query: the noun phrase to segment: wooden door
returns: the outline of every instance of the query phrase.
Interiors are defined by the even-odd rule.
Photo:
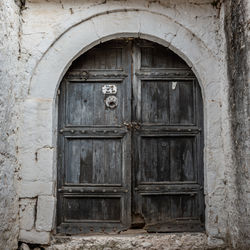
[[[131,107],[127,104],[131,103],[131,84],[129,44],[125,41],[114,41],[94,48],[74,62],[65,77],[60,88],[59,103],[59,114],[58,169],[58,197],[57,232],[70,234],[115,231],[120,231],[126,229],[130,226],[131,202],[131,132],[126,129],[123,124],[126,121],[130,122],[131,114]],[[105,101],[110,96],[115,96],[118,101],[117,106],[112,108],[106,106]]]
[[[133,222],[136,227],[143,227],[150,232],[197,231],[204,230],[203,171],[203,111],[200,87],[194,75],[184,61],[171,51],[154,43],[136,39],[134,47],[134,54],[133,101],[133,120],[137,126],[133,131],[133,211]]]
[[[57,232],[67,234],[119,231],[131,228],[144,228],[150,232],[189,231],[201,231],[204,227],[203,174],[203,121],[201,93],[197,80],[185,62],[168,49],[154,43],[137,39],[119,39],[99,45],[77,59],[70,68],[62,81],[59,92],[58,180]]]

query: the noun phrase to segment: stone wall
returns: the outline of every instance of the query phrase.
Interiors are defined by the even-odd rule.
[[[16,147],[16,135],[17,131],[16,124],[17,122],[15,108],[15,98],[17,90],[18,69],[19,45],[18,41],[19,23],[19,7],[11,0],[0,1],[0,249],[5,249],[7,250],[16,249],[18,232],[18,224],[17,215],[18,207],[16,191],[14,185],[14,176],[16,171],[18,171],[18,166],[16,158],[16,151],[18,150]]]
[[[233,244],[235,247],[248,249],[250,242],[250,157],[250,89],[249,85],[250,81],[250,74],[249,70],[250,64],[250,50],[249,46],[250,22],[250,1],[239,0],[235,1],[227,2],[225,29],[227,37],[228,66],[229,84],[230,88],[229,93],[231,120],[232,129],[231,134],[233,143],[234,155],[235,179],[233,185],[236,191],[235,207],[236,207],[234,212],[230,217],[233,221],[231,234],[234,234],[235,238]]]
[[[183,242],[195,242],[198,248],[231,246],[237,249],[247,247],[250,228],[248,219],[250,215],[249,164],[249,82],[248,59],[247,30],[246,25],[249,20],[246,3],[242,0],[228,1],[189,0],[168,0],[160,1],[138,0],[106,0],[33,0],[23,1],[5,0],[0,2],[0,17],[3,33],[0,33],[0,137],[0,248],[13,249],[17,248],[17,237],[20,223],[19,241],[47,245],[51,243],[55,245],[55,249],[84,246],[98,243],[103,248],[102,239],[90,238],[88,240],[75,238],[64,246],[60,246],[60,242],[51,240],[55,226],[56,180],[56,155],[57,113],[56,91],[62,77],[72,61],[83,52],[100,42],[120,36],[135,36],[153,40],[171,48],[185,60],[192,68],[200,82],[204,101],[205,125],[205,187],[206,209],[206,234],[192,234],[161,238],[162,245],[172,241],[175,246],[183,248]],[[147,240],[130,237],[128,244],[143,247],[149,247],[155,239],[149,236]],[[106,239],[108,247],[115,242],[120,246],[124,240],[117,237],[118,241],[112,238]]]
[[[228,220],[228,212],[236,210],[229,201],[234,195],[234,190],[229,190],[227,184],[232,174],[231,152],[229,132],[227,71],[225,57],[224,14],[224,6],[218,8],[208,1],[149,1],[145,0],[107,1],[55,1],[31,0],[26,2],[26,7],[22,13],[23,20],[21,41],[22,59],[25,63],[25,69],[27,80],[21,83],[26,96],[19,100],[20,113],[19,132],[19,151],[18,160],[22,166],[19,173],[18,190],[21,203],[26,205],[20,213],[24,218],[33,218],[32,222],[26,223],[26,219],[21,220],[20,241],[48,244],[55,222],[56,172],[56,150],[57,118],[56,93],[60,80],[72,61],[78,56],[99,42],[122,36],[140,37],[158,42],[169,47],[183,58],[192,68],[200,82],[204,101],[205,123],[205,185],[207,246],[225,246],[229,229]],[[49,212],[49,217],[38,211],[47,208]],[[195,242],[195,237],[189,236]]]

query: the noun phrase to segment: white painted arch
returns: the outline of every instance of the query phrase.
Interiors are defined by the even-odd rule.
[[[69,28],[55,40],[39,61],[33,73],[30,84],[29,93],[30,97],[54,98],[56,90],[64,74],[74,59],[82,54],[92,47],[101,42],[107,41],[119,37],[139,37],[154,41],[168,47],[185,60],[192,68],[201,83],[203,89],[205,82],[210,82],[214,80],[218,80],[218,76],[213,79],[212,76],[208,70],[214,71],[218,67],[214,51],[210,50],[204,41],[199,38],[191,31],[171,18],[162,14],[157,13],[144,10],[132,9],[130,10],[114,10],[110,12],[103,12],[92,16]],[[41,86],[43,86],[44,91],[41,93]],[[50,74],[42,75],[45,71]],[[209,69],[206,68],[209,64]],[[55,75],[60,72],[60,75]],[[55,77],[52,80],[51,76]],[[48,75],[50,79],[48,82]]]
[[[22,168],[21,172],[23,177],[19,184],[19,197],[37,197],[42,196],[55,197],[56,171],[56,153],[57,107],[56,101],[57,90],[64,75],[74,59],[99,43],[120,37],[138,37],[153,41],[168,47],[185,60],[191,66],[199,81],[202,91],[204,107],[205,143],[205,171],[205,190],[207,207],[206,212],[206,231],[210,235],[225,231],[225,225],[211,220],[217,214],[223,214],[221,203],[224,199],[223,192],[216,193],[218,189],[222,189],[222,182],[225,166],[221,132],[225,128],[222,123],[223,119],[221,101],[225,82],[219,59],[209,49],[205,42],[198,38],[188,29],[174,20],[164,15],[142,10],[118,10],[120,11],[107,12],[96,15],[73,26],[64,32],[50,47],[42,57],[34,70],[30,83],[28,95],[22,106],[23,120],[20,131],[20,147]],[[33,159],[36,153],[42,160],[27,163],[27,159]],[[44,230],[40,225],[39,231],[49,231],[47,226]],[[50,219],[51,227],[54,219]],[[216,194],[215,198],[210,194]]]

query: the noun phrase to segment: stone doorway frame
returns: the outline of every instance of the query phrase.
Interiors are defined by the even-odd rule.
[[[49,236],[55,225],[56,181],[57,166],[56,161],[57,129],[57,91],[63,77],[74,59],[99,43],[121,37],[135,37],[149,40],[170,48],[190,66],[195,74],[201,86],[204,108],[204,188],[206,208],[206,233],[211,237],[225,237],[227,228],[226,200],[227,190],[224,182],[225,172],[229,171],[229,165],[231,165],[230,152],[230,140],[229,136],[230,129],[228,120],[227,81],[225,74],[225,66],[221,64],[215,53],[208,48],[205,43],[187,28],[165,15],[145,10],[133,9],[129,10],[116,10],[96,14],[70,27],[53,42],[49,48],[42,56],[33,72],[30,83],[28,96],[21,104],[22,119],[19,126],[19,161],[22,165],[20,173],[26,176],[17,182],[18,192],[20,199],[32,198],[36,199],[37,215],[33,231],[46,234],[46,239],[43,243],[48,242]],[[28,233],[24,229],[20,235]]]

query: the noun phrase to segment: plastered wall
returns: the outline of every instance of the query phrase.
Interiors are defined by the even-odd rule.
[[[18,166],[16,156],[16,142],[17,128],[16,126],[17,118],[15,110],[15,95],[16,97],[18,87],[16,86],[18,77],[17,74],[19,50],[18,42],[19,16],[19,7],[12,1],[0,1],[0,249],[14,249],[17,245],[18,230],[19,226],[17,212],[18,214],[18,198],[16,194],[14,179],[15,172],[18,171]]]
[[[234,203],[237,207],[230,217],[237,218],[238,223],[237,227],[233,226],[231,227],[233,232],[238,238],[238,243],[236,244],[238,248],[247,248],[250,243],[250,211],[249,207],[250,197],[250,103],[250,93],[249,82],[250,84],[249,63],[249,39],[250,9],[250,5],[249,1],[244,1],[236,1],[228,2],[226,8],[226,14],[225,27],[227,42],[228,70],[229,82],[229,95],[230,109],[231,131],[233,150],[233,164],[235,168],[235,180],[233,185],[236,191],[236,199]]]
[[[50,244],[55,226],[56,184],[56,155],[57,109],[56,91],[64,74],[72,61],[78,56],[99,42],[122,36],[140,37],[155,41],[169,47],[182,57],[192,68],[200,82],[204,101],[205,127],[205,167],[206,229],[206,235],[190,236],[191,241],[202,242],[200,246],[223,247],[227,245],[236,246],[239,239],[239,227],[238,194],[231,128],[231,118],[229,98],[230,90],[227,59],[228,50],[224,18],[229,15],[231,8],[219,1],[192,0],[138,1],[127,0],[117,1],[85,0],[30,0],[18,2],[19,6],[10,0],[6,0],[0,11],[9,33],[1,39],[7,47],[2,50],[4,55],[1,67],[5,73],[0,75],[1,82],[3,82],[1,96],[3,107],[0,113],[4,115],[1,127],[3,134],[2,152],[7,152],[11,157],[0,154],[3,159],[1,176],[9,172],[5,187],[1,181],[0,188],[7,199],[0,204],[0,214],[5,214],[3,231],[11,235],[11,242],[0,235],[0,243],[8,242],[9,249],[14,249],[19,228],[18,240],[29,243]],[[19,211],[14,209],[19,205]],[[6,223],[11,219],[13,223]]]

